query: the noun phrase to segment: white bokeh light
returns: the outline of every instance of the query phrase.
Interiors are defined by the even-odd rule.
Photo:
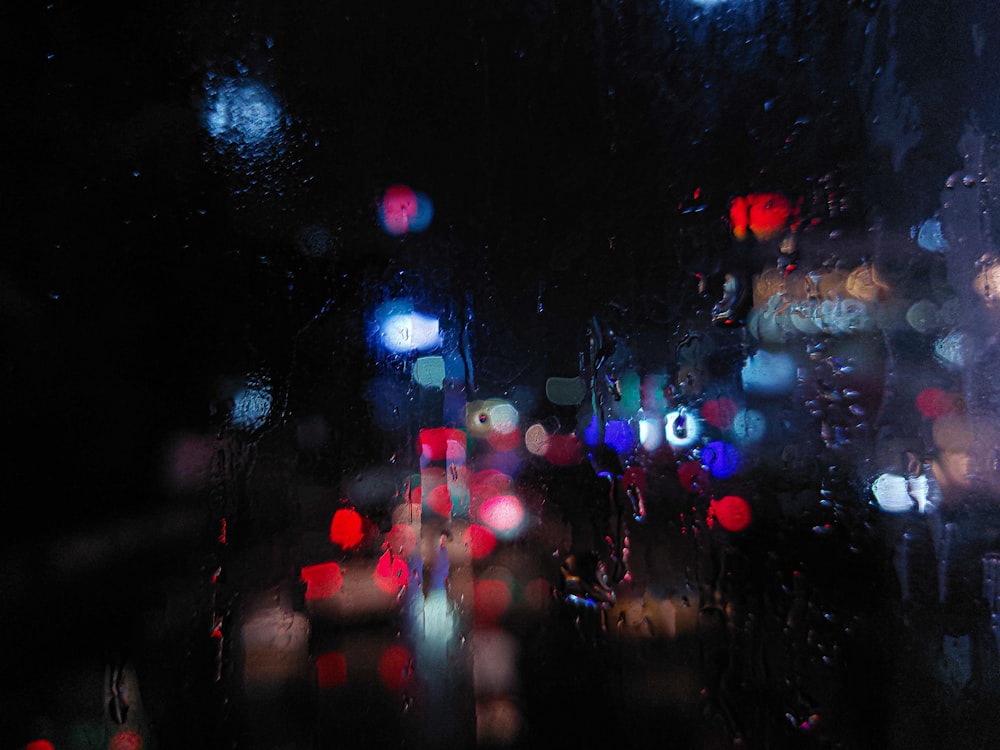
[[[380,323],[380,339],[384,346],[393,352],[402,353],[413,351],[429,351],[441,345],[439,323],[436,318],[414,312],[391,315]]]
[[[674,447],[682,448],[692,446],[700,436],[701,428],[700,421],[695,413],[689,412],[674,411],[666,415],[665,433],[667,441]]]

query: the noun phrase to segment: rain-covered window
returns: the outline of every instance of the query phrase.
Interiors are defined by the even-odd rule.
[[[7,426],[0,742],[7,749],[390,748],[990,748],[1000,734],[1000,12],[991,0],[619,0],[437,3],[219,1],[117,7],[53,0],[9,25],[7,230],[0,274]]]

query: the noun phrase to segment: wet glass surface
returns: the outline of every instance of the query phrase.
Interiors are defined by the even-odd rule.
[[[1000,388],[998,384],[1000,111],[1000,18],[989,2],[754,0],[558,3],[186,3],[110,9],[71,1],[31,5],[11,46],[19,69],[8,100],[8,233],[0,274],[8,432],[0,744],[10,748],[578,747],[777,748],[987,748],[1000,731]]]

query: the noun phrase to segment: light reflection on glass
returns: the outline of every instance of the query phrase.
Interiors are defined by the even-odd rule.
[[[666,438],[670,445],[677,448],[688,448],[698,442],[701,434],[701,422],[697,413],[685,410],[677,410],[666,414],[665,429]]]
[[[204,122],[208,134],[222,146],[235,148],[237,153],[249,157],[261,156],[280,143],[284,119],[284,114],[277,99],[268,87],[261,82],[250,78],[238,78],[209,75],[204,84],[205,99]]]
[[[379,307],[374,316],[374,329],[379,343],[391,352],[400,354],[418,351],[428,351],[438,348],[442,343],[438,318],[415,311],[412,300],[402,299],[388,302]]]
[[[246,387],[240,387],[233,396],[233,404],[230,417],[232,424],[238,428],[248,430],[255,430],[264,425],[270,416],[273,398],[271,385],[268,378],[252,376],[247,379]]]

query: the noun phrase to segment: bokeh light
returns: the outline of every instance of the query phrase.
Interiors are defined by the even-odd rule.
[[[220,77],[210,73],[203,86],[205,95],[203,121],[208,134],[223,148],[232,148],[239,154],[248,158],[262,156],[281,144],[285,116],[281,106],[271,90],[260,81],[249,78]]]
[[[636,436],[632,425],[630,422],[622,420],[611,420],[606,424],[604,440],[606,445],[619,454],[625,454],[632,450],[636,442]]]
[[[346,549],[357,547],[364,538],[363,527],[363,520],[360,514],[354,509],[339,509],[334,513],[330,527],[330,541]]]
[[[409,583],[409,566],[402,558],[393,554],[390,550],[386,550],[379,559],[376,565],[374,573],[374,580],[379,589],[390,594],[396,594]]]
[[[340,651],[331,651],[321,654],[316,660],[317,682],[320,689],[329,689],[346,684],[348,676],[346,658]]]
[[[920,247],[931,252],[938,253],[945,252],[948,248],[948,244],[944,237],[941,221],[937,218],[930,218],[923,221],[912,233],[916,235],[917,242]]]
[[[477,700],[475,711],[476,723],[476,738],[481,747],[497,747],[514,746],[521,732],[523,721],[520,710],[514,701],[507,697],[497,697],[492,695]],[[477,675],[477,684],[481,683],[481,678]]]
[[[143,741],[142,736],[138,733],[128,729],[120,729],[111,739],[108,746],[110,750],[142,750],[143,746]]]
[[[524,438],[525,446],[529,453],[538,456],[545,456],[550,444],[550,436],[548,432],[542,424],[537,423],[532,425],[525,431]]]
[[[405,298],[384,303],[376,311],[374,317],[374,329],[378,342],[392,353],[424,352],[436,349],[441,345],[440,328],[438,318],[415,311],[413,301]]]
[[[282,684],[291,679],[311,677],[313,667],[309,652],[310,621],[305,613],[292,610],[290,606],[276,604],[273,596],[262,595],[256,601],[244,603],[246,618],[239,635],[242,647],[244,683],[248,687],[261,687]]]
[[[580,440],[574,434],[555,434],[550,436],[548,447],[544,457],[551,463],[558,466],[566,466],[578,463],[583,459],[583,446]]]
[[[665,432],[667,441],[674,447],[681,448],[692,446],[697,442],[701,434],[701,422],[696,412],[686,410],[677,410],[666,415],[665,422]]]
[[[383,650],[379,658],[378,667],[379,676],[384,686],[392,692],[402,692],[409,683],[412,672],[412,655],[407,648],[399,644],[391,644]]]
[[[475,691],[477,696],[497,696],[509,694],[517,689],[519,680],[517,664],[520,649],[517,639],[502,627],[479,626],[472,633],[472,647],[476,656],[473,665]],[[508,570],[494,569],[487,573],[487,580],[505,585]]]
[[[681,463],[678,467],[678,478],[682,486],[686,489],[693,492],[698,492],[706,490],[710,484],[711,478],[700,460],[689,460]]]
[[[444,518],[450,518],[453,508],[451,492],[447,484],[441,484],[434,487],[427,492],[423,493],[423,507]]]
[[[487,438],[491,435],[503,435],[516,433],[520,423],[520,415],[515,406],[507,400],[494,398],[478,401],[469,402],[466,409],[466,426],[471,436],[482,438]]]
[[[882,473],[872,484],[872,492],[880,508],[885,512],[894,513],[909,512],[914,506],[914,500],[910,496],[905,477],[891,473]]]
[[[493,552],[496,547],[497,542],[496,535],[483,525],[475,524],[471,524],[464,531],[462,537],[463,544],[468,548],[470,556],[474,559],[482,559],[489,556]]]
[[[495,495],[485,500],[479,509],[479,517],[486,526],[499,537],[506,538],[516,535],[523,523],[525,516],[524,506],[515,495]]]
[[[232,407],[230,413],[230,421],[235,427],[245,430],[257,430],[267,422],[272,408],[272,390],[270,379],[265,375],[251,374],[246,377],[244,385],[238,386],[232,394]]]
[[[494,456],[494,460],[499,460],[499,454],[508,453],[517,449],[522,445],[522,436],[519,428],[509,432],[492,431],[488,436],[487,440],[491,448],[498,454]]]
[[[731,428],[737,442],[743,445],[753,444],[761,440],[766,433],[767,429],[766,419],[763,413],[754,409],[740,408],[734,416]]]
[[[967,353],[969,346],[968,335],[961,331],[953,330],[937,340],[934,347],[934,351],[937,358],[948,367],[954,370],[963,368],[970,358]]]
[[[511,404],[507,402],[500,402],[490,407],[489,414],[493,432],[508,433],[512,432],[517,429],[519,422],[519,415],[517,409]]]
[[[728,531],[735,532],[743,531],[751,524],[752,514],[749,503],[742,497],[735,495],[726,495],[720,499],[710,501],[708,522],[711,528],[714,519],[723,528]]]
[[[442,389],[446,374],[446,369],[444,357],[435,355],[420,357],[414,362],[413,371],[413,381],[426,388],[438,389]]]
[[[389,549],[395,554],[408,559],[416,547],[418,539],[416,530],[410,525],[405,523],[395,523],[386,535],[386,543]]]
[[[796,382],[797,368],[795,361],[790,354],[783,352],[772,352],[762,349],[747,358],[741,372],[743,386],[745,393],[767,397],[785,395],[791,392]]]
[[[719,397],[719,398],[707,400],[701,407],[700,412],[703,419],[711,425],[719,429],[727,429],[731,427],[739,408],[733,400],[726,397]]]
[[[497,623],[509,607],[512,601],[512,593],[507,582],[499,578],[484,577],[474,582],[473,588],[474,600],[474,621],[477,626]]]
[[[333,595],[340,591],[343,585],[343,576],[340,566],[334,562],[328,562],[302,567],[300,573],[301,580],[306,583],[307,587],[305,595],[305,600],[315,600],[325,598]]]
[[[378,220],[384,231],[393,236],[400,236],[413,232],[422,232],[428,228],[433,218],[433,203],[427,195],[413,190],[405,185],[397,184],[389,187],[380,200],[378,210]]]
[[[515,450],[521,446],[522,440],[519,411],[509,400],[494,398],[471,402],[466,405],[466,428],[472,437],[486,440],[494,451],[506,452]]]
[[[421,458],[428,462],[436,462],[448,460],[463,460],[466,448],[466,435],[462,430],[448,427],[439,427],[437,428],[424,428],[419,431],[419,446]]]
[[[659,448],[664,443],[665,437],[665,425],[661,419],[647,419],[639,420],[639,441],[645,451],[652,452]]]
[[[481,499],[485,499],[493,495],[509,493],[513,491],[513,480],[512,476],[499,470],[493,469],[485,469],[474,474],[472,482],[478,489]]]
[[[929,387],[921,390],[915,400],[915,406],[926,419],[935,419],[957,411],[961,400],[958,395],[946,392],[942,389],[935,387]]]
[[[561,377],[549,377],[546,382],[545,388],[546,396],[552,404],[564,406],[576,406],[582,403],[586,395],[586,385],[580,377],[565,378]]]
[[[739,240],[747,239],[750,234],[758,240],[771,240],[787,229],[798,214],[798,210],[785,195],[773,193],[755,193],[734,198],[730,204],[730,223],[733,234]],[[716,4],[719,0],[695,0],[704,7]]]
[[[714,478],[725,479],[732,477],[738,472],[741,464],[741,454],[736,447],[723,441],[712,441],[703,448],[701,455],[702,463]]]
[[[443,584],[439,586],[433,585],[424,600],[421,611],[420,624],[422,628],[423,641],[420,646],[430,646],[435,649],[446,646],[454,638],[458,622],[453,605]]]

